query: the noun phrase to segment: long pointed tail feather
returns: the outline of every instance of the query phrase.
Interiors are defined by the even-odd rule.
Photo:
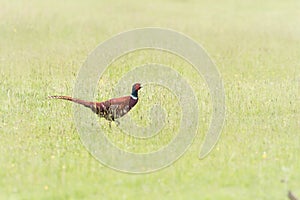
[[[92,109],[93,111],[96,103],[94,102],[87,101],[79,99],[73,98],[69,96],[48,96],[48,98],[53,99],[60,99],[70,101],[75,103],[80,104],[84,106]]]
[[[62,99],[72,101],[73,98],[69,96],[48,96],[49,99]]]

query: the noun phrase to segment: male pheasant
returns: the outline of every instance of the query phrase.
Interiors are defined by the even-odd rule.
[[[61,99],[71,101],[75,103],[80,104],[84,106],[89,108],[100,117],[102,117],[111,122],[123,116],[127,113],[137,104],[138,100],[138,92],[142,87],[140,83],[135,83],[132,87],[132,92],[130,96],[126,96],[117,98],[110,99],[106,101],[100,102],[95,102],[87,101],[70,97],[68,96],[49,96],[49,98],[56,99]]]

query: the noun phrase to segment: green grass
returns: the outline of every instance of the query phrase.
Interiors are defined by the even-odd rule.
[[[103,2],[97,1],[12,1],[0,0],[0,191],[0,199],[201,199],[287,199],[287,191],[291,190],[300,198],[300,144],[299,123],[300,39],[300,2],[295,0],[279,1],[235,1],[231,0],[219,1],[157,1],[139,1],[135,0]],[[122,57],[112,65],[99,82],[99,93],[96,98],[102,100],[111,97],[112,89],[123,73],[139,64],[149,61],[158,61],[171,66],[185,77],[194,90],[199,102],[199,125],[198,134],[193,144],[183,157],[169,167],[154,173],[142,175],[133,175],[117,172],[102,165],[93,158],[82,145],[73,120],[72,106],[69,102],[47,100],[46,96],[58,94],[71,95],[78,71],[89,53],[101,42],[122,31],[145,26],[156,26],[169,28],[185,33],[201,44],[207,51],[218,67],[224,82],[226,93],[226,121],[220,140],[209,156],[202,160],[198,159],[199,151],[209,124],[211,105],[208,92],[203,80],[185,69],[190,69],[188,65],[166,53],[158,55],[152,52],[144,51]],[[169,122],[164,133],[148,141],[138,141],[115,134],[113,126],[108,137],[115,142],[122,141],[119,146],[130,151],[152,151],[165,144],[174,136],[172,127],[176,129],[178,117],[171,106],[177,103],[171,101],[172,94],[167,93],[162,103],[169,113]],[[146,116],[152,100],[158,100],[162,97],[153,93],[164,89],[148,86],[141,91],[141,102],[130,114],[138,123],[147,124],[146,120],[139,120],[141,115]],[[105,127],[105,121],[98,121]]]

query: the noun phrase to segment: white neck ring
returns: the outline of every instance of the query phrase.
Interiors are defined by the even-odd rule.
[[[130,95],[131,98],[135,100],[136,100],[138,99],[139,98],[132,95]]]

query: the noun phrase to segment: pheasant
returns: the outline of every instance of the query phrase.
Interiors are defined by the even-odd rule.
[[[70,97],[71,96],[49,96],[49,98],[54,99],[61,99],[71,101],[75,103],[80,104],[84,106],[89,108],[100,117],[102,117],[109,121],[109,122],[114,121],[128,113],[137,103],[138,101],[138,92],[142,87],[140,83],[135,83],[132,87],[132,92],[130,96],[126,96],[117,98],[110,99],[106,101],[100,102],[95,102],[87,101]]]

